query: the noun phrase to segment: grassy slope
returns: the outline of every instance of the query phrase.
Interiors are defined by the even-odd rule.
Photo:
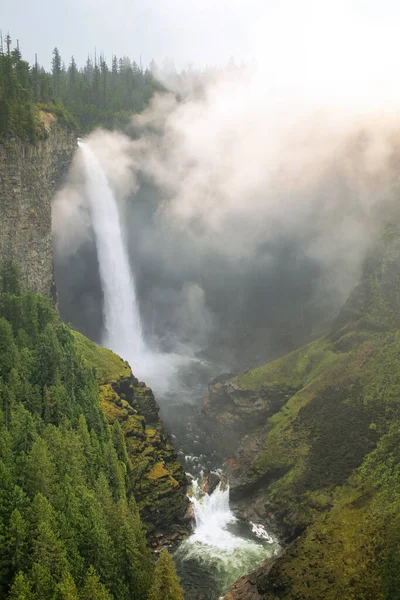
[[[250,481],[256,481],[278,467],[285,467],[285,475],[269,486],[268,493],[278,513],[292,525],[306,527],[305,532],[275,565],[265,584],[266,597],[328,599],[400,599],[400,519],[397,515],[400,508],[400,268],[400,238],[392,227],[385,234],[366,264],[363,281],[355,290],[344,307],[331,334],[261,368],[248,372],[235,380],[241,386],[257,390],[268,385],[294,385],[299,391],[267,422],[265,447],[258,455],[248,476]]]
[[[81,354],[94,368],[97,381],[100,385],[118,380],[117,378],[131,376],[131,370],[127,362],[123,361],[120,357],[108,349],[100,347],[95,344],[77,331],[73,331],[75,342]]]

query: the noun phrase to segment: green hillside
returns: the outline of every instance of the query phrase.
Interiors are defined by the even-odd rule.
[[[267,393],[271,387],[297,390],[267,421],[262,449],[253,457],[245,437],[233,468],[240,487],[253,486],[264,499],[264,505],[273,519],[281,522],[296,538],[273,566],[268,576],[260,576],[257,587],[264,598],[311,599],[394,600],[400,596],[400,238],[397,229],[389,227],[365,263],[363,278],[348,300],[328,335],[276,361],[242,375],[234,380],[235,384],[259,394]],[[250,466],[246,473],[242,465]]]

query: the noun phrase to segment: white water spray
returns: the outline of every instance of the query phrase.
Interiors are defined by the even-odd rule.
[[[254,527],[248,528],[247,536],[244,531],[240,531],[240,523],[229,507],[229,486],[222,487],[221,482],[211,495],[203,493],[197,480],[192,483],[192,501],[196,526],[193,535],[183,542],[176,554],[177,560],[184,566],[185,562],[193,560],[207,569],[207,572],[212,572],[218,589],[222,593],[241,575],[252,570],[264,559],[277,551],[278,544],[271,536],[267,534],[262,526],[256,532]]]
[[[143,332],[133,274],[130,268],[128,253],[124,240],[117,203],[106,176],[96,156],[88,145],[81,140],[77,140],[85,159],[86,175],[86,191],[90,206],[97,251],[103,294],[103,310],[105,326],[105,333],[102,343],[129,362],[135,374],[148,382],[157,393],[163,393],[169,389],[170,381],[180,366],[191,361],[192,357],[172,353],[166,354],[151,350],[144,340]]]
[[[96,156],[87,144],[79,142],[86,163],[86,188],[91,210],[93,228],[95,235],[99,266],[104,298],[105,338],[103,342],[105,346],[109,347],[118,354],[134,363],[138,362],[145,351],[142,328],[134,283],[123,238],[117,204],[109,184]]]

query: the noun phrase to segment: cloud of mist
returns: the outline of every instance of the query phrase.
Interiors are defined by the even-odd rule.
[[[262,252],[265,260],[269,252],[262,250],[282,236],[302,239],[304,254],[327,266],[327,279],[332,277],[331,267],[339,271],[333,282],[336,291],[345,295],[349,290],[381,213],[383,199],[396,177],[400,125],[393,114],[383,116],[363,107],[337,108],[327,105],[297,104],[295,99],[286,98],[285,104],[270,98],[261,73],[238,68],[209,84],[199,98],[190,97],[183,102],[175,100],[172,95],[156,97],[147,112],[133,119],[132,131],[138,138],[132,144],[135,168],[152,180],[162,193],[157,218],[177,231],[182,230],[200,247],[204,246],[235,261],[239,271]]]
[[[291,3],[283,3],[273,12],[277,23],[289,19],[268,38],[263,47],[265,64],[199,73],[174,74],[162,80],[172,91],[155,97],[145,113],[134,116],[126,133],[97,131],[86,139],[99,159],[120,204],[124,228],[137,283],[145,330],[173,351],[185,344],[204,350],[211,344],[228,366],[255,344],[254,357],[261,360],[305,342],[313,332],[312,320],[324,323],[345,299],[358,278],[365,253],[385,219],[394,217],[393,207],[399,192],[400,122],[393,106],[389,76],[370,89],[372,75],[377,75],[377,56],[361,55],[370,32],[370,22],[357,24],[359,46],[350,53],[353,17],[346,21],[347,10],[341,2],[332,14],[325,4],[306,3],[317,11],[302,30],[297,23],[301,11]],[[78,152],[67,184],[54,201],[53,222],[57,261],[76,255],[91,241],[90,219],[84,198],[81,161]],[[330,19],[329,30],[316,28],[321,20]],[[340,30],[344,34],[339,45],[337,36]],[[235,345],[235,359],[229,355]]]

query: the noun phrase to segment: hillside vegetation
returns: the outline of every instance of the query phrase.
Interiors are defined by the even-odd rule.
[[[154,93],[163,89],[149,69],[144,69],[126,56],[119,58],[112,56],[111,66],[107,63],[103,55],[88,58],[83,68],[78,67],[73,56],[67,68],[56,47],[53,52],[51,72],[47,71],[37,63],[30,65],[27,61],[23,60],[19,45],[13,48],[9,34],[5,41],[5,48],[0,48],[0,138],[14,136],[34,142],[47,134],[43,126],[39,111],[52,113],[63,126],[86,133],[98,126],[109,128],[128,123],[133,113],[141,112],[147,105]]]
[[[141,510],[148,527],[156,527],[168,497],[169,504],[163,515],[165,525],[185,509],[184,475],[162,433],[155,404],[150,391],[141,387],[142,395],[133,393],[136,383],[127,364],[111,352],[97,347],[62,323],[49,298],[20,291],[16,269],[6,265],[1,272],[0,296],[0,597],[15,600],[144,600],[154,597],[155,590],[164,587],[167,599],[169,590],[180,590],[172,561],[165,558],[154,571],[152,554],[147,546],[146,531],[140,516]],[[123,389],[130,402],[124,400]]]
[[[280,388],[295,390],[269,418],[264,429],[257,433],[261,446],[255,455],[250,453],[249,437],[243,439],[231,470],[239,481],[238,489],[253,489],[273,521],[281,522],[296,539],[272,566],[261,568],[257,581],[258,591],[264,599],[275,598],[305,600],[395,600],[400,597],[400,237],[396,228],[389,226],[365,263],[363,279],[352,293],[328,335],[276,361],[242,375],[234,380],[235,385],[262,395]]]

